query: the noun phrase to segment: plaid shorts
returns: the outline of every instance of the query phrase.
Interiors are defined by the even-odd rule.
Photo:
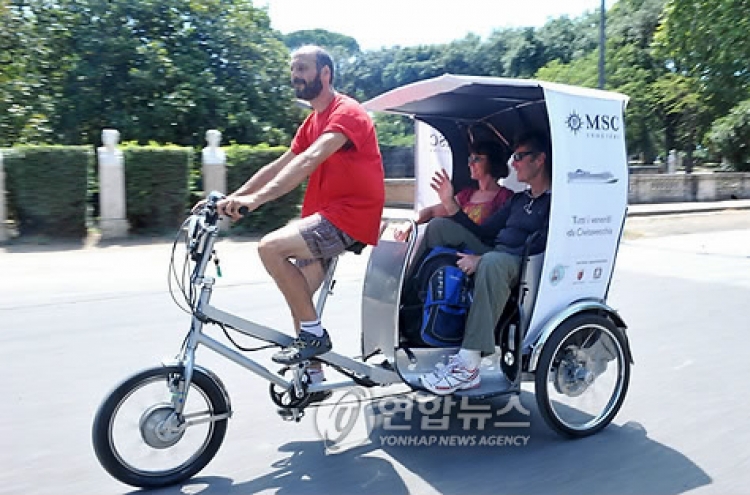
[[[341,254],[349,247],[356,243],[354,239],[331,223],[331,222],[321,215],[317,213],[301,219],[297,223],[298,229],[308,248],[313,255],[313,259],[296,259],[296,265],[302,269],[320,259],[324,271],[328,271],[332,258]]]

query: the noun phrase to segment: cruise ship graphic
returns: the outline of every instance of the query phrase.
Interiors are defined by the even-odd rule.
[[[576,171],[567,173],[569,183],[573,182],[590,183],[616,183],[619,179],[609,172],[591,172],[581,169],[577,169]]]

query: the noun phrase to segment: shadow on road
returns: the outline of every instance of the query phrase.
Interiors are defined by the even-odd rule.
[[[340,451],[327,449],[324,441],[289,442],[278,450],[289,455],[272,465],[273,471],[253,480],[237,483],[230,479],[218,477],[198,477],[180,487],[151,493],[248,494],[269,491],[279,494],[311,493],[337,495],[401,494],[426,492],[425,484],[440,494],[524,494],[577,493],[619,495],[639,494],[664,495],[678,494],[712,483],[711,479],[702,469],[676,450],[649,438],[644,426],[633,422],[622,425],[612,425],[594,436],[579,440],[569,440],[559,437],[546,426],[534,406],[534,395],[523,392],[521,400],[525,414],[514,411],[502,417],[502,426],[498,427],[488,420],[482,428],[463,429],[467,411],[456,408],[445,417],[417,408],[390,415],[389,422],[376,412],[375,424],[363,438],[348,438]],[[495,411],[505,409],[509,402],[506,397],[489,401]],[[446,428],[429,431],[424,430],[425,424],[438,425],[441,420]],[[509,422],[524,422],[530,423],[523,428],[503,426]]]

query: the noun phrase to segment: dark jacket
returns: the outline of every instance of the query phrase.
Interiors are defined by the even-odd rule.
[[[533,233],[538,231],[541,235],[530,246],[530,256],[544,251],[546,243],[551,201],[551,195],[548,191],[533,199],[527,190],[516,194],[499,210],[480,225],[474,224],[462,210],[450,218],[465,227],[480,238],[484,243],[498,250],[518,255],[522,254],[526,240]]]

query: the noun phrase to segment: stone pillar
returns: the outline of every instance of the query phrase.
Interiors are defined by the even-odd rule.
[[[676,150],[670,150],[667,160],[667,172],[670,174],[674,174],[678,165],[678,155]]]
[[[6,241],[9,237],[6,226],[7,215],[5,187],[5,177],[2,152],[0,152],[0,242]]]
[[[203,189],[206,196],[214,190],[227,195],[226,166],[226,155],[220,146],[222,136],[220,131],[213,129],[209,129],[205,135],[207,146],[202,149],[202,167]],[[227,218],[220,220],[220,230],[227,230],[230,224]]]
[[[697,201],[716,201],[720,199],[718,196],[717,179],[716,175],[712,174],[698,174],[693,176],[693,180],[697,181],[695,197]]]
[[[203,190],[207,194],[213,191],[217,191],[226,194],[226,156],[224,151],[220,148],[221,134],[219,130],[211,129],[206,132],[206,140],[208,144],[202,151]]]
[[[102,134],[102,140],[103,146],[98,149],[100,219],[99,226],[102,239],[111,239],[127,237],[129,226],[127,220],[126,207],[124,163],[122,151],[117,148],[120,134],[116,129],[103,129]]]

